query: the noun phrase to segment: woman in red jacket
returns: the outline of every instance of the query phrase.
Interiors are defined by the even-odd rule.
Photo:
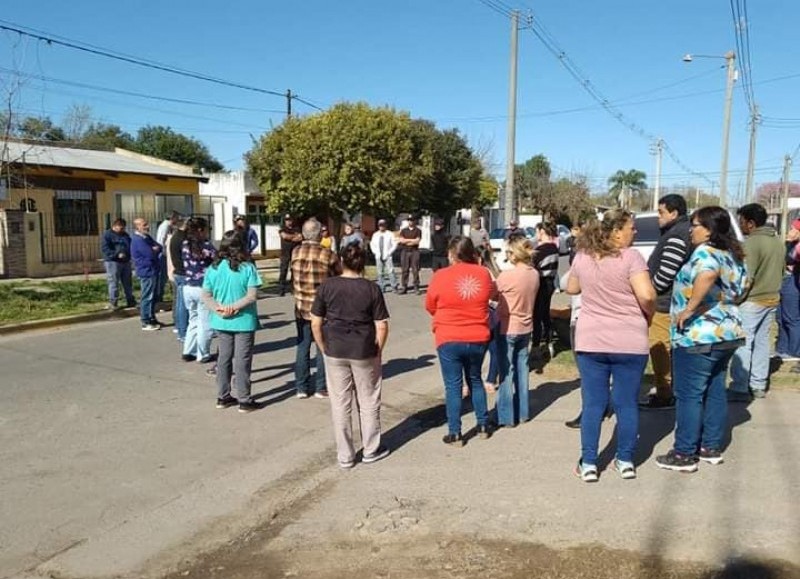
[[[444,383],[448,433],[443,439],[443,443],[460,446],[464,444],[461,432],[462,381],[465,377],[471,391],[472,403],[476,416],[478,437],[488,438],[490,434],[486,396],[481,376],[481,369],[490,336],[489,323],[489,300],[497,297],[496,287],[487,269],[479,265],[479,258],[470,237],[458,236],[450,241],[448,250],[451,266],[436,271],[428,288],[425,305],[427,310],[433,317],[433,329]]]

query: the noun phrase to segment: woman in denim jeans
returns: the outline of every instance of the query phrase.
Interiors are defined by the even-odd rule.
[[[425,308],[433,317],[433,329],[444,383],[448,433],[443,439],[444,444],[460,446],[464,444],[461,431],[462,382],[465,378],[470,390],[477,423],[477,433],[480,438],[488,438],[490,434],[486,396],[481,376],[481,369],[490,336],[489,323],[489,301],[496,298],[496,287],[488,270],[479,264],[479,258],[470,237],[458,236],[451,240],[448,248],[450,267],[437,270],[430,283],[426,295]]]
[[[601,424],[608,407],[610,397],[617,419],[617,446],[614,467],[625,480],[637,477],[633,460],[638,434],[638,398],[642,376],[649,355],[648,324],[655,310],[655,294],[643,256],[631,247],[636,231],[632,213],[619,209],[605,212],[602,221],[589,223],[577,243],[578,252],[572,265],[566,290],[569,295],[581,294],[581,313],[577,320],[575,352],[581,380],[582,409],[581,430],[581,456],[574,473],[585,482],[596,482],[599,477],[597,461]]]
[[[206,364],[212,360],[210,351],[211,339],[210,314],[202,298],[202,290],[206,269],[214,262],[217,253],[215,248],[208,238],[208,221],[203,218],[193,218],[188,221],[185,239],[182,244],[181,253],[185,280],[182,295],[187,313],[187,329],[183,344],[182,359],[187,362],[196,361]]]
[[[673,361],[673,379],[676,402],[676,426],[674,447],[665,455],[657,457],[656,463],[661,468],[692,473],[698,469],[698,461],[714,464],[721,463],[727,416],[726,374],[730,360],[736,349],[746,341],[737,304],[746,290],[746,273],[743,248],[736,238],[728,211],[720,207],[710,206],[695,211],[691,219],[691,240],[695,248],[689,260],[678,273],[674,282],[671,306],[671,337]]]
[[[502,379],[497,398],[497,415],[498,425],[502,427],[514,427],[517,423],[527,422],[530,417],[528,394],[529,383],[528,352],[534,322],[533,317],[534,306],[540,282],[539,274],[532,265],[534,247],[531,241],[520,236],[510,239],[506,251],[508,259],[513,265],[513,269],[502,272],[497,279],[497,283],[499,295],[498,314],[500,321],[498,351]]]

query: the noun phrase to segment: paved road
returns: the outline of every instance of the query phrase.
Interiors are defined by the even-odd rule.
[[[294,329],[289,298],[270,297],[258,303],[266,328],[258,334],[253,390],[268,407],[250,415],[214,409],[214,386],[199,364],[181,362],[172,332],[142,333],[135,319],[104,322],[61,330],[0,339],[2,401],[0,408],[0,577],[54,575],[60,577],[160,576],[165,569],[186,568],[196,555],[209,552],[237,535],[289,512],[292,520],[268,543],[279,550],[291,544],[380,536],[391,539],[459,534],[539,542],[556,547],[593,543],[671,557],[715,562],[742,553],[800,562],[800,504],[796,497],[799,464],[800,395],[786,391],[735,412],[734,442],[723,465],[688,477],[656,470],[651,456],[669,448],[672,416],[669,412],[644,415],[639,458],[645,461],[637,481],[624,483],[608,471],[594,488],[580,483],[569,473],[579,451],[578,435],[561,425],[579,409],[579,397],[571,375],[534,376],[535,421],[457,450],[442,447],[441,384],[420,296],[388,296],[393,321],[385,366],[384,423],[394,454],[382,463],[341,474],[335,463],[327,401],[294,399],[292,387]]]

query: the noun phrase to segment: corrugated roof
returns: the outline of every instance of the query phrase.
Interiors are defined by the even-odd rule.
[[[169,177],[191,178],[207,182],[207,178],[193,173],[192,167],[180,165],[126,151],[118,152],[91,150],[28,143],[16,141],[8,141],[4,144],[0,139],[0,149],[7,147],[7,153],[3,156],[3,160],[14,163],[22,163],[23,155],[26,165],[102,171],[106,172],[142,174]]]

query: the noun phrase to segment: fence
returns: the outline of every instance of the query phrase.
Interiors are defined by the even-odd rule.
[[[102,235],[119,216],[126,220],[128,233],[133,234],[133,221],[137,218],[144,218],[150,223],[151,235],[155,238],[157,229],[163,217],[154,214],[116,215],[107,213],[99,216],[88,211],[74,212],[61,211],[57,213],[39,213],[42,264],[86,263],[102,259],[101,247]],[[207,219],[211,228],[213,224],[213,215],[193,215]]]

